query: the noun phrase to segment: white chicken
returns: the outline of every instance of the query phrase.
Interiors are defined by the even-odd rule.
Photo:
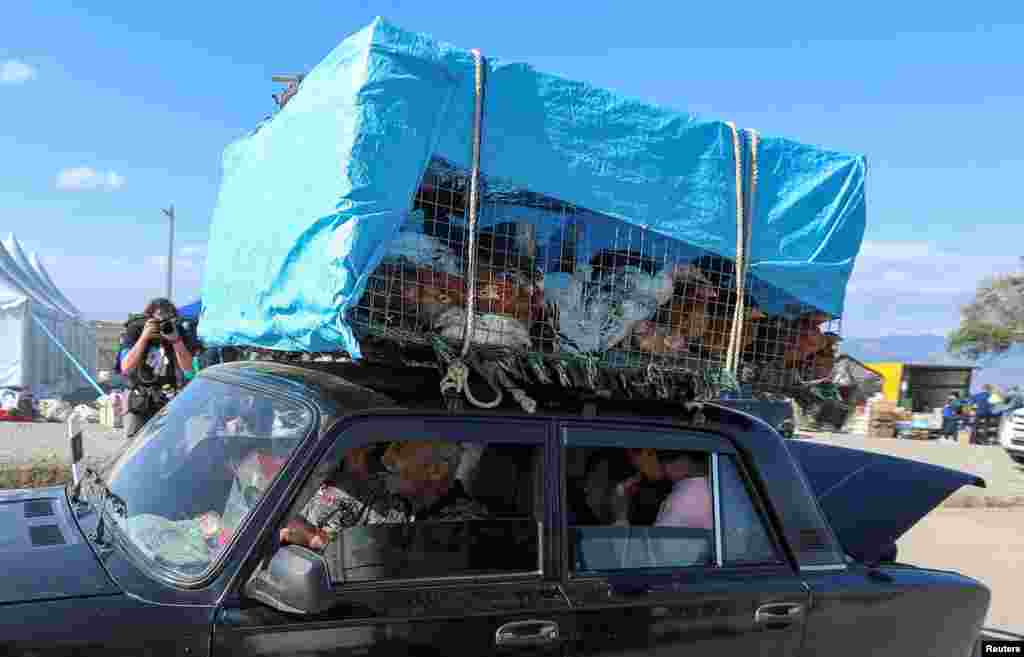
[[[440,240],[432,236],[417,232],[409,231],[400,231],[389,244],[383,261],[410,264],[417,267],[426,267],[436,272],[441,272],[452,275],[463,275],[462,259]]]
[[[492,313],[476,315],[471,342],[482,345],[491,345],[522,349],[529,349],[531,345],[530,333],[525,324],[516,318]],[[451,307],[441,314],[436,323],[436,328],[444,338],[455,341],[462,341],[465,334],[466,310],[462,307]]]
[[[654,275],[647,274],[636,267],[623,267],[600,272],[594,281],[591,266],[580,266],[575,274],[559,272],[546,274],[544,278],[545,300],[556,307],[555,328],[559,336],[561,346],[567,350],[582,353],[597,353],[606,351],[623,341],[632,331],[635,325],[654,316],[659,307],[671,299],[676,281],[688,279],[698,282],[707,283],[695,268],[684,265],[676,265]]]

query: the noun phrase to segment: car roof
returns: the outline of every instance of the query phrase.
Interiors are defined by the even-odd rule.
[[[438,389],[434,382],[440,380],[439,372],[428,369],[419,369],[416,378],[415,400],[402,394],[397,398],[390,393],[397,389],[386,380],[390,376],[409,378],[408,368],[376,368],[350,364],[339,369],[335,364],[319,367],[315,363],[289,364],[272,361],[238,361],[205,368],[199,376],[271,389],[299,396],[318,407],[330,419],[374,411],[388,414],[403,413],[450,414],[440,402],[440,397],[424,396],[423,390],[429,388]],[[467,408],[464,415],[488,415],[578,419],[615,422],[627,421],[633,424],[682,425],[693,427],[689,413],[678,400],[603,400],[598,402],[600,413],[583,401],[565,404],[554,410],[540,408],[534,413],[526,413],[511,403],[491,410]],[[728,424],[741,431],[752,431],[760,420],[741,411],[705,404],[705,412],[713,414],[712,424]]]
[[[389,397],[364,386],[359,385],[331,373],[310,368],[267,361],[239,361],[212,366],[201,370],[197,377],[236,382],[295,395],[316,406],[327,421],[346,415],[381,408],[397,408],[396,402]]]

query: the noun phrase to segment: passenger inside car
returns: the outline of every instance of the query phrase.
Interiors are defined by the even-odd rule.
[[[707,564],[712,555],[713,506],[708,476],[709,457],[705,454],[672,449],[634,448],[580,448],[567,450],[567,477],[570,527],[573,532],[573,561],[579,571],[623,570]],[[581,477],[581,462],[586,462],[587,476]]]
[[[453,442],[437,441],[404,441],[391,444],[381,460],[389,472],[389,489],[409,501],[415,521],[486,519],[490,514],[486,507],[470,496],[461,480],[456,477],[463,455],[468,453],[463,446]]]
[[[664,477],[673,483],[673,488],[660,507],[655,523],[656,526],[701,528],[709,530],[713,528],[713,513],[710,483],[708,476],[707,459],[706,455],[687,452],[676,452],[665,457],[665,462],[660,464],[660,469]]]
[[[326,546],[342,529],[362,524],[374,524],[388,522],[401,522],[409,516],[409,511],[405,502],[388,490],[387,481],[380,471],[379,465],[381,448],[361,447],[349,449],[336,472],[323,482],[298,516],[290,520],[280,533],[281,543],[292,543],[319,550]]]
[[[575,505],[574,515],[583,520],[592,520],[581,524],[613,525],[617,526],[636,525],[648,526],[654,524],[660,503],[671,490],[672,483],[665,479],[659,467],[654,451],[650,449],[594,449],[587,457],[587,474],[582,484],[586,490],[570,493],[577,502],[586,499],[586,508]]]
[[[469,476],[480,457],[480,450],[465,448],[455,443],[436,441],[398,441],[376,447],[362,447],[349,449],[338,473],[323,483],[300,514],[281,529],[281,541],[320,550],[330,543],[342,529],[363,525],[432,520],[448,521],[486,518],[490,515],[486,507],[472,498],[458,475]]]

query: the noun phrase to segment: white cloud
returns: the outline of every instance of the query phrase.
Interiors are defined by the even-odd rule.
[[[843,334],[856,337],[924,333],[945,334],[959,324],[959,308],[970,301],[980,281],[991,274],[1017,270],[1019,263],[1018,255],[983,255],[955,253],[922,241],[864,241],[847,289]]]
[[[10,59],[0,63],[0,83],[7,84],[21,84],[35,79],[37,75],[36,69],[20,60]]]
[[[884,259],[897,259],[931,257],[941,252],[933,245],[926,242],[908,241],[881,241],[863,240],[860,251],[860,257],[864,257]]]
[[[56,180],[57,189],[67,191],[77,191],[104,190],[113,191],[122,188],[126,181],[125,177],[113,171],[102,173],[90,167],[74,167],[61,170],[58,174]]]
[[[205,261],[205,257],[199,257],[198,252],[193,251],[192,247],[187,247],[181,251],[182,255],[174,259],[174,277],[176,282],[180,278],[192,281],[197,281],[201,280],[202,267]],[[145,258],[145,264],[151,268],[166,272],[167,264],[167,256],[149,256]],[[187,248],[191,255],[186,256],[184,252]],[[194,247],[197,249],[202,247]]]
[[[882,277],[884,281],[894,283],[899,283],[907,281],[910,276],[905,272],[895,270],[885,271]]]

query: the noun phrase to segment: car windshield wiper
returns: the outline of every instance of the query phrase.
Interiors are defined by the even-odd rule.
[[[96,542],[103,545],[109,544],[105,539],[105,526],[108,509],[108,502],[113,502],[114,513],[123,518],[127,519],[127,505],[123,498],[112,492],[101,474],[90,468],[86,468],[84,475],[72,488],[70,495],[72,501],[75,502],[81,499],[81,490],[84,483],[88,480],[91,494],[86,496],[97,511],[98,521],[95,538]]]

